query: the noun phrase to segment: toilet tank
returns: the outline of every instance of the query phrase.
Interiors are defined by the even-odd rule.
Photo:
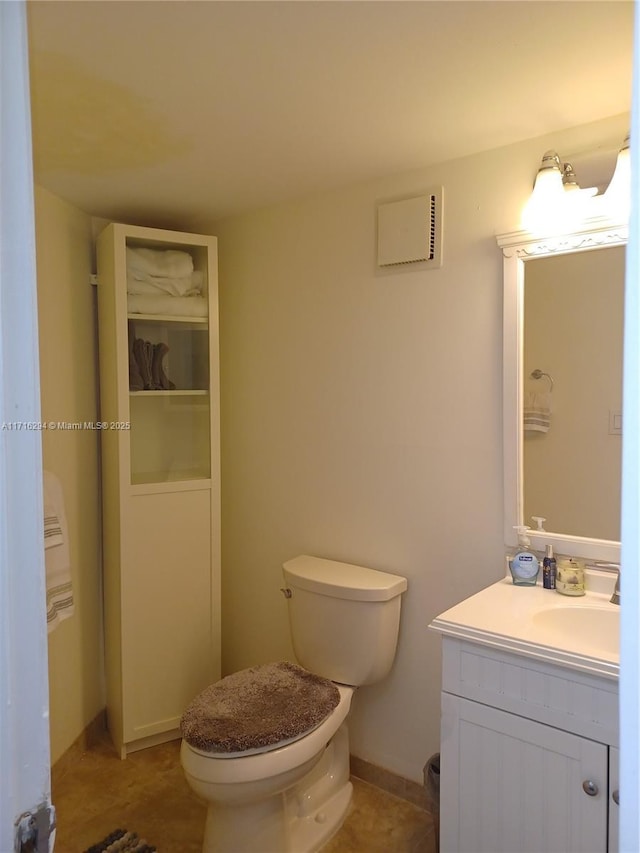
[[[375,683],[389,674],[395,655],[398,635],[402,593],[407,589],[407,580],[401,576],[332,560],[303,555],[286,562],[282,568],[287,589],[289,617],[294,650],[298,662],[309,671],[343,684],[357,686]]]

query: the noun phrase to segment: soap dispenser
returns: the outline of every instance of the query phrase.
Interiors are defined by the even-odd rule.
[[[519,547],[515,554],[509,559],[509,567],[512,577],[514,585],[527,586],[535,586],[536,584],[539,571],[539,562],[537,557],[530,549],[530,540],[526,532],[531,528],[524,525],[518,525],[514,527],[518,533],[518,539]]]

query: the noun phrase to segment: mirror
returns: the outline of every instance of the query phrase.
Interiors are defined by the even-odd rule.
[[[504,397],[504,506],[505,544],[514,545],[517,541],[514,525],[537,526],[531,516],[545,517],[544,532],[531,531],[532,546],[541,552],[550,541],[556,552],[598,561],[619,562],[622,353],[624,282],[624,259],[628,228],[605,220],[590,220],[586,229],[543,240],[521,231],[497,237],[504,254]]]
[[[620,540],[621,436],[624,282],[625,247],[616,246],[531,259],[524,264],[523,379],[523,511],[525,523],[535,527],[532,517],[545,517],[544,527],[578,536],[612,540]],[[541,421],[536,415],[539,406],[543,416]]]

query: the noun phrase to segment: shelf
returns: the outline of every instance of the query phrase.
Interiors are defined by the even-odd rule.
[[[199,483],[210,482],[210,474],[209,470],[199,469],[185,469],[181,470],[155,471],[139,472],[133,475],[131,481],[132,486],[158,485],[163,484],[167,485],[181,483],[193,482],[193,488],[197,488]]]
[[[209,394],[208,389],[175,389],[171,390],[152,390],[132,391],[128,392],[131,397],[148,397],[191,396],[205,396]]]
[[[178,323],[208,325],[208,317],[193,316],[173,315],[147,314],[127,313],[127,319],[133,321],[137,321],[161,323],[169,323],[176,324]]]

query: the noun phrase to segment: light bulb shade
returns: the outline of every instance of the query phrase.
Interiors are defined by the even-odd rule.
[[[563,184],[565,192],[570,192],[579,191],[580,189],[572,164],[567,162],[563,166],[563,172],[562,174]]]
[[[531,232],[537,232],[545,228],[554,227],[554,223],[550,221],[563,206],[565,198],[565,192],[562,180],[562,173],[558,156],[554,151],[548,151],[543,155],[542,164],[537,173],[532,193],[524,208],[522,216],[522,225]]]
[[[585,220],[593,217],[612,214],[603,211],[603,196],[595,197],[598,191],[598,187],[580,188],[571,163],[562,163],[554,150],[546,151],[536,177],[532,193],[523,210],[521,224],[523,228],[534,234],[548,236],[574,231]],[[624,175],[625,168],[625,148],[619,154],[620,185],[626,188],[628,200],[629,186],[628,177]],[[618,193],[618,169],[616,169],[616,181],[612,180],[611,205],[616,204],[619,209],[621,204]],[[628,162],[628,147],[627,147],[626,162]]]
[[[629,217],[631,194],[631,164],[629,140],[629,136],[627,136],[618,154],[615,170],[610,183],[603,196],[603,204],[609,217],[625,221]]]
[[[577,178],[571,163],[565,163],[563,166],[563,184],[565,192],[569,194],[569,197],[572,203],[584,204],[585,199],[595,196],[598,191],[598,187],[581,188],[578,183]],[[575,193],[581,193],[581,196],[576,196]]]

